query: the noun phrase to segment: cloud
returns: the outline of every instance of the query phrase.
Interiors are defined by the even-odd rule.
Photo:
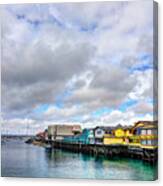
[[[141,115],[137,115],[134,111],[131,111],[123,112],[119,110],[115,110],[113,111],[109,114],[105,115],[101,117],[101,123],[108,125],[114,126],[118,124],[119,123],[123,125],[131,125],[135,122],[143,120],[153,120],[153,118],[150,114],[146,114],[142,116]]]
[[[2,71],[2,88],[3,104],[8,110],[17,109],[19,110],[24,108],[33,107],[37,104],[54,102],[57,95],[62,92],[65,87],[68,80],[72,78],[75,74],[79,74],[84,71],[92,58],[94,53],[94,48],[89,42],[81,41],[78,42],[73,40],[70,42],[61,37],[63,34],[54,40],[53,36],[55,37],[56,32],[54,31],[50,38],[46,37],[50,33],[52,32],[51,28],[44,27],[37,39],[34,37],[29,45],[19,44],[17,50],[11,49],[11,54],[7,54],[3,56]],[[4,55],[10,48],[12,43],[10,37],[12,33],[5,36],[3,42],[4,46]],[[26,37],[26,31],[23,36]],[[5,24],[9,24],[8,22]],[[14,100],[12,99],[14,96]]]
[[[128,108],[129,111],[132,111],[136,114],[140,114],[141,115],[149,113],[149,114],[153,112],[154,110],[153,103],[150,103],[145,101],[141,101],[139,102],[135,105]]]
[[[52,124],[52,122],[46,121],[38,121],[30,119],[24,118],[25,119],[19,118],[15,118],[11,119],[3,119],[1,120],[2,126],[2,134],[8,134],[17,135],[21,134],[24,135],[28,135],[32,134],[33,135],[41,131],[45,130],[48,126],[48,125]]]
[[[9,129],[12,122],[16,129],[20,128],[30,121],[32,127],[36,126],[43,128],[49,123],[70,122],[78,122],[86,127],[91,126],[107,124],[109,125],[121,122],[130,124],[137,119],[152,119],[151,105],[146,100],[153,100],[153,71],[154,67],[153,63],[153,18],[148,13],[153,11],[153,3],[149,1],[143,2],[112,2],[80,3],[39,4],[21,5],[2,5],[2,12],[2,113],[3,121]],[[135,104],[131,105],[127,105],[125,111],[121,109],[121,105],[131,101]],[[103,113],[102,108],[106,108],[107,111]]]
[[[133,76],[128,74],[127,70],[121,67],[113,65],[108,65],[110,66],[105,66],[101,68],[97,67],[93,67],[91,77],[92,75],[92,79],[87,86],[81,86],[80,88],[78,87],[74,90],[72,96],[68,97],[67,102],[71,102],[75,103],[83,104],[87,107],[91,107],[92,109],[96,109],[102,106],[106,106],[109,107],[114,108],[118,107],[121,103],[127,99],[128,95],[128,93],[132,91],[132,90],[135,86],[135,80]]]
[[[132,99],[136,99],[139,100],[153,98],[153,69],[149,69],[151,70],[142,71],[138,71],[134,72],[134,78],[135,78],[137,83],[135,85],[134,90],[129,93],[129,97]]]

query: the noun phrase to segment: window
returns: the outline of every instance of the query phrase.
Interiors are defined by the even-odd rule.
[[[146,140],[142,140],[141,143],[142,145],[146,145],[147,144]]]
[[[152,130],[150,129],[148,129],[147,132],[148,135],[151,135],[152,134]]]
[[[141,144],[144,145],[157,145],[157,140],[141,140]]]
[[[103,139],[96,139],[96,144],[102,144],[103,143]]]
[[[152,141],[152,145],[158,145],[158,143],[157,139],[153,140]]]
[[[157,129],[153,129],[153,131],[152,131],[154,135],[157,135]]]
[[[142,129],[141,132],[142,135],[146,135],[146,130],[144,129]]]
[[[152,140],[147,140],[147,145],[152,145]]]
[[[97,133],[98,134],[102,134],[102,131],[101,130],[97,130],[96,134]]]

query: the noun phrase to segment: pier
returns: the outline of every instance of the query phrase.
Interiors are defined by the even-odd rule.
[[[44,144],[47,149],[52,148],[67,150],[72,152],[79,153],[83,153],[88,154],[94,156],[103,156],[110,159],[116,157],[121,158],[125,157],[127,158],[140,159],[146,162],[152,163],[156,163],[158,158],[158,146],[157,141],[158,137],[157,133],[157,121],[137,121],[134,125],[130,126],[126,126],[118,125],[114,127],[108,126],[98,126],[94,128],[86,128],[82,129],[80,125],[53,125],[49,126],[45,131],[38,133],[32,143],[36,145],[40,145]],[[28,142],[31,143],[30,139]]]
[[[60,149],[70,151],[76,153],[82,153],[98,157],[99,156],[103,156],[109,159],[115,157],[140,159],[146,162],[152,163],[153,164],[157,162],[158,149],[157,148],[149,149],[137,147],[133,147],[126,145],[110,145],[94,144],[90,144],[72,143],[67,143],[60,141],[52,141],[50,142],[48,142],[48,144],[50,143],[52,148]]]

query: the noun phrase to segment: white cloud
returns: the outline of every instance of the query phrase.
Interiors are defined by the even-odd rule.
[[[118,123],[124,125],[133,125],[133,123],[138,121],[145,120],[153,120],[153,119],[152,115],[148,114],[148,113],[142,116],[137,115],[134,111],[130,110],[132,111],[123,112],[119,110],[115,110],[113,111],[109,114],[105,115],[101,117],[101,120],[104,125],[108,125],[113,126],[117,125]]]
[[[134,90],[129,93],[129,97],[133,99],[138,99],[138,100],[142,99],[146,99],[153,98],[153,70],[151,69],[152,70],[140,71],[136,71],[133,75],[136,80],[136,84],[135,85]]]
[[[44,113],[46,117],[50,117],[60,119],[58,118],[63,118],[64,116],[64,118],[72,116],[75,116],[79,111],[79,107],[74,105],[74,106],[67,108],[69,107],[65,108],[60,108],[53,106],[49,107],[45,112],[46,113]]]
[[[3,121],[8,127],[13,124],[14,131],[21,127],[26,123],[31,122],[31,126],[47,126],[48,122],[71,122],[73,117],[80,118],[79,121],[83,122],[85,126],[92,126],[98,124],[102,125],[105,123],[112,124],[121,123],[130,123],[134,120],[141,119],[137,114],[144,114],[143,119],[151,119],[151,107],[145,101],[153,98],[153,71],[148,69],[142,71],[130,70],[135,64],[142,66],[144,64],[138,55],[146,54],[153,55],[153,17],[148,15],[152,10],[153,1],[143,2],[119,2],[87,3],[79,3],[35,5],[3,5],[2,10],[2,102]],[[93,118],[91,113],[103,107],[106,107],[113,110],[110,114],[104,115],[98,118]],[[130,108],[125,112],[118,110],[119,106],[128,100],[137,100],[138,104]],[[49,105],[45,113],[35,113],[36,109],[44,105]],[[59,101],[64,105],[60,108],[55,105]],[[152,59],[146,62],[151,65]]]

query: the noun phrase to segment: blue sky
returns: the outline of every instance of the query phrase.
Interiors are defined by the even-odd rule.
[[[23,128],[28,125],[32,132],[36,132],[45,128],[50,124],[59,123],[78,123],[85,127],[94,127],[97,125],[115,125],[119,123],[126,125],[130,125],[137,120],[153,120],[153,76],[154,64],[158,62],[153,60],[153,1],[139,1],[137,2],[114,2],[76,3],[16,5],[4,5],[2,8],[2,44],[3,48],[2,55],[2,117],[3,129],[11,133],[24,132]]]

